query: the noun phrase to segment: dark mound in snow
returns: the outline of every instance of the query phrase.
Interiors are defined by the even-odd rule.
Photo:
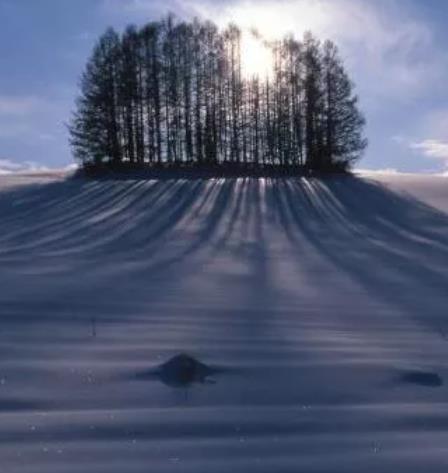
[[[402,374],[401,378],[402,382],[410,384],[414,384],[427,387],[440,387],[443,385],[443,381],[441,377],[437,373],[420,371],[409,371]]]
[[[187,354],[180,354],[175,356],[155,369],[137,376],[144,379],[153,378],[158,379],[168,386],[177,387],[187,387],[194,383],[209,383],[214,381],[208,378],[218,371],[200,362]]]

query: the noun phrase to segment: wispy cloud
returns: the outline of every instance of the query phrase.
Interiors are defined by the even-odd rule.
[[[234,20],[243,19],[246,24],[259,22],[260,29],[274,33],[290,31],[300,35],[306,30],[311,29],[320,37],[333,39],[340,45],[347,62],[365,94],[375,100],[378,96],[396,99],[406,99],[420,93],[425,86],[440,75],[439,57],[435,58],[433,33],[429,27],[403,8],[398,10],[391,1],[386,7],[384,2],[368,2],[361,0],[289,0],[281,2],[246,2],[237,4],[229,9],[229,17]]]
[[[357,168],[354,171],[355,174],[362,175],[396,175],[405,174],[394,168],[375,169]]]
[[[70,172],[76,170],[78,166],[74,163],[58,168],[49,167],[40,163],[32,161],[18,162],[7,159],[0,159],[0,175],[25,174],[53,173],[63,173]]]
[[[434,139],[427,139],[419,142],[410,143],[410,148],[421,152],[425,156],[429,158],[440,159],[448,165],[448,142],[443,141]]]
[[[413,152],[415,156],[425,160],[429,160],[436,164],[430,169],[422,169],[421,172],[426,173],[448,175],[448,141],[443,139],[431,138],[415,140],[405,136],[396,136],[391,139],[394,142],[404,150],[409,150]]]
[[[406,101],[428,90],[428,84],[441,84],[447,62],[447,54],[435,42],[433,30],[412,8],[409,1],[327,0],[231,0],[227,1],[199,0],[103,0],[103,10],[131,21],[141,22],[157,18],[170,10],[180,17],[196,16],[210,19],[223,27],[231,21],[245,27],[254,27],[268,37],[277,37],[289,33],[301,36],[307,29],[315,32],[319,37],[333,39],[339,44],[350,68],[363,93],[374,107],[378,97]]]
[[[21,163],[17,162],[7,159],[0,159],[0,174],[9,174],[20,173],[37,172],[48,171],[47,167],[35,162],[28,161]]]

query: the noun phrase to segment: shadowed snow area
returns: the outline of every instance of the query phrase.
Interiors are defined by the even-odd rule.
[[[307,179],[246,179],[122,181],[3,176],[0,182],[0,471],[10,473],[222,473],[293,473],[446,472],[448,467],[448,180],[434,177],[402,177]]]

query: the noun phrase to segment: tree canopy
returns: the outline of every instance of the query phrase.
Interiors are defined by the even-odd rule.
[[[166,163],[177,165],[216,165],[233,164],[253,166],[285,166],[316,170],[346,169],[360,157],[367,143],[363,135],[365,121],[358,107],[358,99],[334,43],[330,41],[321,42],[308,32],[299,40],[289,36],[273,41],[266,41],[256,32],[251,32],[272,54],[272,71],[265,75],[248,75],[243,72],[242,49],[242,31],[233,24],[222,31],[209,21],[178,22],[170,15],[160,21],[150,23],[139,29],[130,25],[122,35],[109,28],[99,39],[84,71],[80,85],[81,90],[69,128],[74,156],[85,166],[130,164],[135,165],[154,165]]]

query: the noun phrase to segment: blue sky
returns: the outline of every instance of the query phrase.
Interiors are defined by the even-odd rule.
[[[358,167],[372,169],[388,169],[409,172],[448,172],[448,38],[448,2],[441,0],[260,0],[256,1],[176,0],[0,0],[0,168],[13,170],[25,167],[65,167],[72,162],[65,125],[69,118],[77,92],[77,84],[85,63],[98,36],[110,25],[122,31],[128,23],[142,24],[171,11],[182,17],[200,16],[209,18],[222,25],[232,20],[248,27],[253,25],[270,36],[292,32],[299,36],[308,28],[322,39],[331,38],[338,44],[355,83],[368,124],[369,147]]]

